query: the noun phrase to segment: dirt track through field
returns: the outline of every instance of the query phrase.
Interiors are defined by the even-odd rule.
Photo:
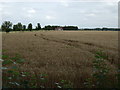
[[[83,49],[80,47],[80,43],[81,44],[94,47],[103,48],[103,46],[91,43],[79,41],[75,40],[71,40],[61,39],[53,37],[47,37],[46,35],[42,34],[38,35],[36,35],[36,36],[48,41],[51,41],[61,43],[68,44],[66,45],[72,46],[76,48],[80,48]],[[106,49],[110,49],[116,51],[117,49],[116,48],[106,47]]]
[[[86,50],[87,52],[94,54],[96,53],[96,50],[90,50],[92,49],[89,49],[93,47],[102,49],[103,47],[109,50],[112,50],[116,52],[118,50],[116,48],[106,47],[99,45],[91,43],[85,42],[74,40],[61,39],[54,37],[50,37],[49,35],[49,37],[43,34],[37,35],[37,34],[34,36],[39,37],[45,40],[54,42],[61,43],[68,45],[75,48],[84,50],[85,51],[85,49],[83,47],[83,46],[87,46],[90,48]],[[107,58],[111,64],[113,64],[113,60],[109,60],[109,57],[111,56],[107,57]]]

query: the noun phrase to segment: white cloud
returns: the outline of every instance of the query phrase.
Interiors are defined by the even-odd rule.
[[[1,11],[4,9],[0,8],[0,12]]]
[[[70,5],[67,3],[62,3],[63,6],[68,7]]]
[[[8,11],[4,11],[3,10],[2,15],[8,16],[12,15],[12,13]]]
[[[33,16],[34,15],[28,14],[27,17],[32,18]]]
[[[92,17],[96,16],[94,13],[91,13],[89,14],[86,15]]]
[[[116,4],[117,3],[110,2],[106,2],[107,5],[111,6],[115,6]]]
[[[21,9],[25,12],[33,14],[37,12],[36,11],[34,8],[24,7]]]
[[[22,9],[24,13],[22,13],[23,16],[29,18],[34,18],[34,17],[36,14],[36,10],[33,8],[27,7],[23,7]]]
[[[68,7],[69,6],[69,2],[71,1],[65,0],[60,0],[61,5],[66,6],[64,7]]]
[[[46,15],[45,18],[49,20],[54,19],[56,18],[54,16]]]
[[[83,14],[87,13],[86,12],[86,10],[80,10],[79,12]]]
[[[119,2],[119,0],[102,0],[100,1],[107,2]]]
[[[60,2],[60,1],[66,1],[66,0],[0,0],[0,2],[16,2],[17,1],[17,2]],[[74,1],[74,0],[70,0],[70,1]],[[69,1],[69,0],[68,1]]]
[[[37,10],[35,10],[32,8],[26,12],[31,13],[32,13],[32,14],[37,12],[35,11]]]
[[[15,1],[20,2],[59,2],[64,1],[67,2],[65,1],[76,2],[119,2],[119,0],[0,0],[0,2],[17,2]]]
[[[84,21],[87,21],[89,19],[87,18],[83,18]]]

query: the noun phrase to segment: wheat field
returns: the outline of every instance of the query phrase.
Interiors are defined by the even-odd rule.
[[[20,54],[22,58],[23,58],[27,61],[22,65],[20,66],[20,70],[23,71],[27,71],[32,73],[38,75],[42,73],[48,75],[48,81],[46,84],[47,87],[53,87],[53,83],[58,81],[61,80],[69,80],[74,83],[74,87],[84,87],[83,82],[84,82],[86,78],[90,77],[90,76],[92,72],[92,63],[95,58],[94,56],[97,50],[98,51],[103,51],[108,56],[107,61],[107,63],[111,69],[110,74],[110,78],[114,78],[109,82],[115,83],[114,74],[116,73],[118,61],[118,32],[116,31],[33,31],[29,32],[11,32],[7,34],[5,33],[2,34],[2,48],[3,54],[11,56],[15,56],[16,54]]]

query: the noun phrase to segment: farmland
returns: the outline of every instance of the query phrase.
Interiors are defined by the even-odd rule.
[[[5,33],[2,34],[2,51],[3,55],[7,55],[11,57],[15,57],[16,54],[18,54],[27,61],[23,64],[19,66],[20,70],[21,71],[26,72],[30,72],[31,74],[35,74],[36,76],[40,74],[44,74],[48,75],[47,77],[48,81],[45,84],[46,87],[53,87],[55,82],[59,82],[61,80],[68,80],[73,83],[73,87],[77,87],[79,88],[84,87],[84,82],[86,78],[89,78],[93,71],[93,60],[95,60],[95,56],[96,52],[100,51],[104,52],[107,57],[106,62],[110,69],[109,76],[109,86],[114,87],[116,84],[116,79],[114,75],[116,74],[118,61],[118,32],[116,31],[34,31],[28,32],[24,31],[26,32],[11,32],[7,34]]]

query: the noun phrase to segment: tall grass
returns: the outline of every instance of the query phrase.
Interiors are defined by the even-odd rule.
[[[2,61],[1,59],[3,67],[1,68],[3,71],[3,88],[46,88],[45,85],[46,82],[48,81],[47,78],[48,75],[46,74],[42,74],[38,75],[35,73],[33,74],[29,72],[24,72],[19,69],[19,67],[22,63],[23,65],[25,61],[26,60],[22,59],[17,53],[16,57],[14,57],[10,58],[10,57],[6,55],[2,55],[2,59],[3,57]],[[55,82],[54,85],[53,89],[54,88],[72,88],[72,84],[73,85],[70,81],[62,80],[59,82]]]
[[[110,79],[114,79],[112,77],[110,78],[109,72],[110,74],[110,69],[107,63],[107,60],[106,60],[108,57],[104,52],[100,51],[98,52],[96,52],[95,57],[96,58],[93,62],[93,73],[91,75],[92,78],[87,78],[85,83],[85,87],[90,88],[94,88],[92,87],[99,88],[112,88],[110,87],[114,88],[118,88],[118,86],[117,83],[118,85],[117,79],[115,83],[111,81],[113,80]],[[115,74],[114,76],[114,74],[112,75],[116,78],[119,77],[119,74]],[[117,85],[114,85],[115,84]]]
[[[23,72],[19,67],[20,65],[25,63],[27,61],[25,60],[18,54],[17,53],[15,57],[11,57],[6,55],[2,55],[2,61],[1,59],[3,67],[1,68],[3,71],[3,88],[47,88],[46,83],[48,83],[49,82],[48,77],[50,77],[46,74],[38,74],[34,72],[34,73],[27,72]],[[107,56],[102,52],[96,52],[95,57],[96,58],[93,62],[93,73],[92,73],[90,78],[86,78],[86,80],[84,84],[84,87],[87,88],[108,88],[109,82],[110,84],[109,79],[109,75],[110,69],[108,65],[106,64],[106,60]],[[73,88],[74,85],[75,84],[67,80],[59,80],[58,82],[54,82],[52,87],[50,88]],[[119,74],[117,75],[116,76],[116,77],[120,77],[120,74]]]

